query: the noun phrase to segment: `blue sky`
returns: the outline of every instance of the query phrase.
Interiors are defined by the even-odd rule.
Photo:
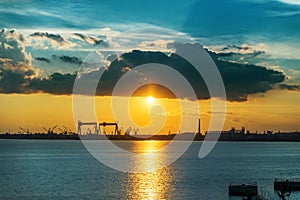
[[[296,37],[300,29],[298,25],[300,13],[300,5],[297,0],[237,0],[227,1],[217,0],[213,1],[205,0],[189,0],[141,1],[136,0],[126,1],[99,1],[95,0],[83,1],[65,1],[51,0],[46,2],[26,0],[22,1],[6,0],[1,2],[1,26],[9,28],[28,28],[83,29],[87,29],[105,27],[111,24],[147,23],[186,32],[195,37],[209,36],[254,34],[263,35],[265,34],[286,37]],[[294,4],[287,2],[295,2]]]
[[[17,34],[23,34],[26,39],[25,42],[18,41],[25,49],[26,56],[32,57],[30,62],[39,72],[39,76],[46,76],[56,72],[63,73],[74,73],[78,68],[77,63],[64,62],[59,58],[63,56],[75,57],[81,60],[85,59],[91,49],[95,48],[95,39],[102,42],[103,48],[101,52],[104,58],[116,51],[128,51],[137,46],[142,50],[146,47],[155,46],[156,50],[165,51],[168,43],[176,41],[198,41],[212,52],[227,54],[221,58],[226,61],[257,65],[271,69],[282,71],[287,77],[285,82],[295,85],[300,83],[299,65],[300,61],[299,40],[300,26],[300,4],[298,0],[234,0],[228,1],[218,0],[212,1],[208,0],[142,1],[136,0],[126,1],[96,0],[82,1],[60,0],[41,1],[27,0],[21,1],[5,0],[0,2],[0,27],[9,30],[15,29]],[[86,38],[90,37],[87,42],[73,33],[79,33]],[[57,37],[64,41],[59,41],[53,37]],[[6,35],[4,41],[10,36]]]

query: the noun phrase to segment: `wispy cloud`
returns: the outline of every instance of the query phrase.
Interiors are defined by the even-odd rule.
[[[49,41],[49,45],[50,43],[52,47],[61,48],[68,48],[73,47],[77,44],[75,44],[69,41],[59,34],[54,34],[46,32],[36,32],[31,34],[30,33],[30,37],[32,37],[43,42],[46,40]],[[42,44],[41,46],[43,46]]]
[[[295,91],[299,92],[300,90],[300,85],[294,85],[284,84],[280,84],[279,87],[280,89],[285,90]]]
[[[299,5],[300,7],[300,1],[298,0],[278,0],[283,3],[295,5]]]
[[[98,45],[102,44],[107,45],[104,40],[96,38],[96,37],[85,35],[81,33],[73,33],[72,36],[76,38],[80,39],[91,45]]]
[[[33,16],[46,17],[44,16],[48,17],[61,18],[61,16],[53,13],[41,10],[40,10],[33,8],[18,9],[16,8],[0,8],[0,13],[7,13],[16,14],[24,16],[28,16],[28,15]]]
[[[50,60],[48,58],[42,57],[36,57],[33,59],[40,61],[50,63]]]

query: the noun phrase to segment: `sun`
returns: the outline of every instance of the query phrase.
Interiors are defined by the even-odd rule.
[[[146,99],[147,103],[150,104],[154,103],[155,100],[154,97],[150,96],[149,95]]]

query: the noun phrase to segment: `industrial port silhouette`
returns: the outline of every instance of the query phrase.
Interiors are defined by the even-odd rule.
[[[240,130],[233,127],[229,130],[213,131],[207,131],[203,133],[201,131],[201,122],[199,118],[198,123],[198,130],[194,132],[173,133],[169,132],[165,134],[161,134],[153,135],[145,133],[138,133],[140,129],[132,129],[131,127],[125,130],[119,127],[117,122],[86,122],[78,121],[77,132],[75,132],[63,125],[57,125],[48,128],[42,127],[45,132],[36,132],[34,133],[27,129],[19,127],[20,131],[15,133],[10,133],[10,131],[0,134],[0,139],[69,139],[73,140],[88,139],[102,140],[106,139],[113,140],[174,140],[172,139],[181,140],[189,140],[193,134],[195,142],[204,140],[205,136],[209,134],[220,134],[219,141],[267,141],[300,142],[300,134],[298,130],[293,132],[274,132],[269,130],[262,132],[251,132],[243,127]],[[109,126],[114,128],[108,133],[105,128]],[[87,128],[85,132],[83,131],[82,126],[88,126],[93,128]]]

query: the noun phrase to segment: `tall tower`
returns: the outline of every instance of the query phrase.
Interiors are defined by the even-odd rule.
[[[198,122],[198,130],[197,134],[200,135],[201,135],[201,121],[199,117]]]

